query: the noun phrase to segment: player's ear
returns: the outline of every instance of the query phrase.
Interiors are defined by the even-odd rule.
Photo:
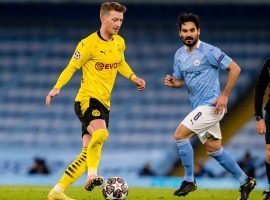
[[[182,37],[181,34],[181,30],[179,30],[179,36]]]
[[[200,28],[198,28],[198,35],[200,35]]]
[[[105,20],[105,18],[103,14],[102,16],[100,16],[101,23],[103,24]]]

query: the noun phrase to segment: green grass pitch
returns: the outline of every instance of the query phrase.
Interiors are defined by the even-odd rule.
[[[176,197],[172,195],[174,188],[129,188],[129,192],[127,200],[175,200],[179,199],[188,200],[236,200],[239,196],[240,193],[236,190],[224,190],[202,189],[198,189],[185,197]],[[43,186],[0,186],[0,200],[45,200],[47,194],[51,187]],[[94,191],[90,192],[85,191],[82,187],[71,187],[65,192],[69,197],[78,200],[102,200],[103,198],[100,188],[96,188]],[[262,199],[262,190],[255,190],[251,194],[249,200],[257,200]]]

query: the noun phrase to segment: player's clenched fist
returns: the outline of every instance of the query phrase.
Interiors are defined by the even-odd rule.
[[[167,74],[164,80],[164,85],[167,86],[177,88],[181,88],[183,86],[184,82],[183,80],[175,78],[175,77],[168,75]]]
[[[52,97],[56,96],[60,93],[60,89],[55,88],[53,89],[49,92],[49,93],[46,98],[46,106],[50,106],[50,104]]]
[[[167,86],[172,87],[175,85],[173,84],[174,78],[172,76],[168,75],[167,74],[164,80],[164,84]]]

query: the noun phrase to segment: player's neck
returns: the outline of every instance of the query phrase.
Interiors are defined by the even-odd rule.
[[[100,33],[101,37],[106,41],[112,41],[113,39],[113,35],[108,33],[109,32],[106,32],[101,26]]]
[[[189,52],[191,52],[195,50],[196,49],[196,45],[194,45],[190,47],[188,46],[186,46],[186,50]]]

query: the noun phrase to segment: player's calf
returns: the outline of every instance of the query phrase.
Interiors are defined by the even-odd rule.
[[[184,196],[193,191],[197,189],[197,185],[196,182],[188,182],[184,180],[179,188],[180,189],[177,189],[174,193],[174,195],[179,196]]]

